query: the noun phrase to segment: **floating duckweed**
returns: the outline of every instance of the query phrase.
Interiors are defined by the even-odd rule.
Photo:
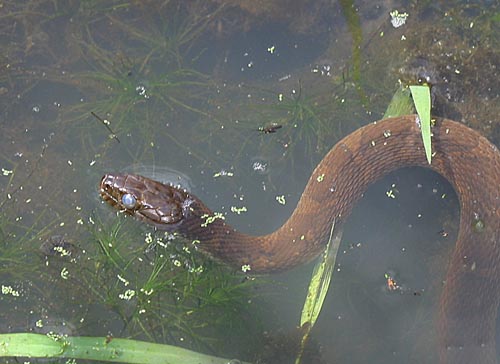
[[[61,278],[66,280],[67,278],[68,280],[69,273],[68,269],[65,267],[63,267],[60,273]]]
[[[55,342],[64,341],[64,335],[57,334],[51,331],[52,332],[49,332],[45,335],[48,337],[55,341]],[[65,344],[67,344],[66,342]]]
[[[120,275],[118,274],[117,273],[117,278],[125,285],[123,286],[127,286],[131,283]]]
[[[239,215],[242,213],[247,212],[247,208],[245,206],[241,207],[231,206],[231,212],[235,213]]]
[[[286,200],[284,195],[279,195],[281,196],[276,196],[276,200],[279,201],[277,202],[283,205],[287,204],[286,203]]]
[[[2,171],[2,175],[4,176],[8,176],[12,174],[13,172],[13,170],[7,170],[3,168],[0,170]]]
[[[161,238],[159,237],[157,237],[155,243],[157,245],[163,248],[167,248],[168,246],[168,244],[170,240],[167,240],[167,242],[163,242],[165,241]]]
[[[191,267],[189,270],[190,273],[202,273],[204,272],[204,268],[203,266],[199,266],[195,268]]]
[[[206,227],[217,219],[225,220],[225,218],[222,213],[218,212],[215,212],[213,216],[211,216],[207,214],[202,215],[201,218],[206,220],[201,225],[201,227]]]
[[[222,171],[217,172],[212,176],[215,178],[221,177],[223,176],[232,177],[235,175],[231,172],[229,172],[225,170],[220,170]]]
[[[386,195],[390,198],[395,199],[396,197],[394,193],[393,189],[389,189],[391,190],[386,191]]]
[[[181,262],[177,259],[176,258],[173,262],[174,266],[179,267],[181,266]]]
[[[71,254],[71,252],[66,249],[62,246],[56,246],[52,249],[56,252],[59,253],[59,254],[61,257],[66,256],[70,256]]]
[[[118,296],[120,299],[129,301],[130,300],[135,296],[135,290],[129,289],[123,293]]]
[[[147,296],[149,296],[153,294],[154,290],[153,288],[149,289],[150,290],[146,290],[143,288],[142,287],[140,291],[146,295]]]
[[[10,286],[6,286],[2,285],[1,290],[2,294],[7,295],[11,295],[14,297],[19,297],[20,295],[19,291],[18,291],[14,289]]]
[[[405,12],[401,13],[400,14],[398,10],[394,10],[389,13],[391,18],[391,23],[394,28],[398,28],[402,26],[406,23],[407,17],[408,19],[409,14]]]
[[[397,184],[393,183],[390,190],[386,191],[386,195],[390,198],[395,199],[397,194],[399,193],[398,189],[396,189],[396,185]]]

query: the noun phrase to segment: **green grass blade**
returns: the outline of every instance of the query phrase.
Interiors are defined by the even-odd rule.
[[[423,142],[427,160],[430,165],[431,163],[432,154],[431,145],[431,104],[430,87],[427,85],[411,85],[410,88],[416,110],[420,120],[420,124]]]
[[[48,335],[29,333],[14,333],[10,334],[0,334],[0,357],[18,357],[69,358],[93,360],[112,362],[146,364],[152,363],[171,364],[227,364],[231,360],[199,353],[173,346],[119,338],[109,339],[102,337],[71,337],[55,335]],[[240,362],[244,364],[250,363]]]
[[[334,224],[333,222],[329,240],[329,241],[321,258],[315,266],[310,283],[306,300],[304,304],[301,317],[300,326],[307,324],[314,325],[321,310],[322,305],[328,289],[334,266],[337,251],[341,236],[339,234],[335,234],[335,240],[334,237]]]
[[[387,118],[400,116],[404,115],[413,114],[416,112],[414,104],[411,95],[410,90],[406,87],[400,87],[395,93],[392,98],[383,116],[383,119]]]
[[[301,318],[300,325],[304,330],[300,349],[295,364],[300,363],[303,351],[305,347],[309,334],[319,315],[326,296],[333,273],[337,254],[339,248],[342,235],[341,229],[335,230],[335,220],[333,220],[328,243],[322,256],[314,268],[307,295],[303,308]]]

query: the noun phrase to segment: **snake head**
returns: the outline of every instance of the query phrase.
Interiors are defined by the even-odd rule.
[[[190,206],[193,200],[187,192],[177,187],[161,183],[139,175],[127,174],[107,174],[102,177],[100,184],[100,194],[104,201],[105,201],[120,211],[136,217],[163,230],[168,230],[173,229],[189,215],[190,211]]]

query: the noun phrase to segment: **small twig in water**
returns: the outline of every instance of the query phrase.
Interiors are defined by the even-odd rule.
[[[119,143],[120,143],[120,141],[119,139],[110,127],[110,123],[107,119],[103,119],[100,117],[95,113],[91,111],[91,114],[98,120],[103,124],[110,133],[110,137],[114,139]]]

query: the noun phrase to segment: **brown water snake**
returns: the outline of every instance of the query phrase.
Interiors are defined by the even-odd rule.
[[[440,300],[439,325],[439,350],[442,363],[496,363],[495,329],[497,312],[500,298],[498,284],[500,280],[500,155],[499,149],[477,132],[460,123],[438,118],[432,129],[433,158],[430,167],[426,160],[419,125],[415,114],[375,122],[358,129],[337,143],[322,160],[313,172],[291,217],[275,232],[262,236],[251,236],[237,231],[226,222],[224,215],[213,212],[195,196],[182,190],[153,181],[141,176],[121,174],[103,176],[100,186],[102,198],[117,208],[163,230],[175,231],[198,243],[199,248],[216,258],[239,269],[243,268],[251,273],[281,271],[307,262],[322,253],[334,218],[338,227],[347,218],[353,206],[370,184],[392,171],[405,166],[420,166],[433,169],[445,177],[456,191],[460,204],[460,224],[456,246],[450,260]],[[121,201],[125,194],[134,198],[125,207]]]

